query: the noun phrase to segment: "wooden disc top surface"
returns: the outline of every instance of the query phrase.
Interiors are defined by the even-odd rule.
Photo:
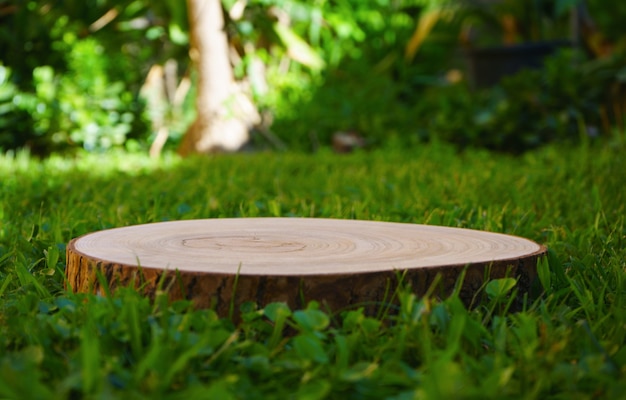
[[[111,229],[88,234],[73,240],[70,246],[72,252],[93,260],[121,265],[202,273],[289,276],[327,275],[413,269],[425,269],[455,265],[482,264],[498,261],[517,259],[544,252],[545,248],[532,241],[523,238],[502,234],[466,229],[411,224],[352,220],[293,218],[239,218],[235,219],[211,219],[162,222]]]

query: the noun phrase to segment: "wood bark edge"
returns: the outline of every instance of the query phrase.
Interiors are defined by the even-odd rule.
[[[538,290],[537,265],[540,258],[546,256],[547,248],[543,246],[536,252],[520,257],[490,262],[451,265],[434,268],[419,268],[393,271],[297,276],[265,275],[240,275],[146,268],[116,263],[89,257],[76,250],[73,239],[67,247],[67,289],[76,292],[104,294],[105,290],[97,278],[97,270],[101,273],[112,292],[121,287],[134,287],[150,298],[155,298],[160,287],[166,291],[171,300],[191,300],[197,308],[212,308],[221,316],[227,316],[232,303],[237,311],[244,302],[254,302],[260,307],[273,302],[284,302],[293,309],[302,308],[313,299],[334,311],[365,306],[372,312],[389,302],[399,284],[410,285],[412,291],[419,295],[425,295],[439,274],[441,278],[433,294],[442,298],[452,293],[461,274],[466,272],[458,295],[466,305],[471,306],[481,288],[488,280],[509,277],[517,279],[518,303],[522,301],[522,295]]]

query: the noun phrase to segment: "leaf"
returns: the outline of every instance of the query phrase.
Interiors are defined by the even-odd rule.
[[[276,303],[271,303],[266,306],[263,311],[265,316],[273,322],[276,322],[278,319],[287,317],[291,315],[291,311],[286,303],[282,302],[274,302]]]
[[[513,278],[503,278],[501,279],[496,279],[489,282],[486,286],[486,292],[491,299],[500,298],[504,296],[516,286],[517,281]]]
[[[10,82],[10,76],[11,72],[9,68],[5,67],[2,65],[0,65],[0,85],[9,84]]]
[[[59,259],[60,254],[59,253],[59,249],[56,245],[52,245],[45,251],[46,257],[46,261],[47,265],[50,269],[54,270],[55,267]],[[53,271],[52,274],[54,273]]]
[[[445,332],[448,328],[450,321],[451,316],[450,315],[445,304],[443,303],[437,303],[432,309],[429,319],[431,326],[436,327],[439,331]]]
[[[319,310],[311,309],[301,310],[294,312],[293,318],[301,329],[307,331],[318,331],[323,329],[327,327],[329,323],[329,318],[326,314]]]
[[[277,22],[274,26],[275,32],[286,47],[288,55],[294,60],[314,70],[320,70],[325,67],[325,63],[321,56],[307,43],[289,28]]]
[[[326,399],[331,389],[331,384],[326,380],[312,380],[303,385],[299,387],[297,394],[297,398],[300,400],[313,400]]]
[[[173,43],[180,46],[187,45],[189,41],[189,38],[187,34],[178,24],[173,23],[168,26],[169,36]]]
[[[318,337],[311,333],[307,333],[295,337],[293,342],[295,351],[301,358],[314,361],[321,364],[326,364],[329,362],[329,358],[324,349],[322,342]]]
[[[567,282],[568,280],[565,273],[565,269],[559,258],[557,254],[553,249],[549,248],[547,257],[549,266],[551,271],[555,273],[555,279],[561,283]]]
[[[571,10],[574,7],[581,1],[579,0],[555,0],[554,10],[556,17],[561,17]]]
[[[436,9],[427,11],[420,17],[416,28],[405,49],[405,58],[408,60],[412,60],[423,43],[438,21],[442,18],[443,10],[439,9]]]
[[[365,318],[363,314],[363,309],[359,307],[359,309],[347,312],[343,318],[343,329],[347,332],[352,331],[358,328],[362,323]]]
[[[185,45],[189,43],[189,37],[187,33],[189,28],[187,21],[187,9],[184,2],[173,0],[166,0],[165,5],[170,18],[170,22],[168,26],[168,30],[169,36],[173,43],[177,45]]]
[[[367,362],[359,362],[346,370],[341,372],[340,377],[341,380],[349,382],[354,382],[368,378],[378,369],[378,364],[374,362],[371,363]]]
[[[89,319],[86,324],[82,327],[80,335],[80,369],[81,373],[83,394],[92,394],[97,392],[101,383],[101,375],[100,371],[101,359],[101,351],[100,340],[94,321]]]
[[[345,335],[337,334],[335,336],[335,353],[336,359],[335,363],[336,367],[340,369],[342,368],[346,368],[349,362],[350,350],[349,351],[348,341]]]
[[[364,333],[367,334],[372,335],[380,333],[381,321],[378,320],[373,318],[367,317],[365,318],[364,318],[361,324],[361,327]]]
[[[551,272],[549,266],[548,257],[541,257],[538,261],[537,267],[537,271],[538,277],[544,290],[544,291],[548,291],[551,287]]]
[[[239,378],[233,374],[211,383],[208,387],[198,386],[191,386],[189,393],[188,395],[177,397],[181,399],[208,399],[233,400],[237,398],[233,392],[233,387],[236,387]]]

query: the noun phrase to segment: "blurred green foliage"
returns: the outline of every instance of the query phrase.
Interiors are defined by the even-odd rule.
[[[464,145],[480,146],[509,151],[520,151],[558,139],[580,140],[583,125],[603,133],[624,118],[607,103],[607,90],[615,92],[624,79],[619,66],[625,45],[619,21],[626,17],[626,8],[616,4],[608,8],[596,0],[587,2],[600,30],[613,44],[610,58],[593,73],[597,60],[569,63],[559,56],[543,71],[527,71],[491,89],[476,91],[466,86],[465,61],[459,51],[459,19],[436,24],[416,54],[407,58],[406,50],[423,15],[443,2],[435,0],[380,0],[369,2],[357,0],[250,0],[246,2],[223,0],[236,77],[247,84],[268,128],[290,148],[308,150],[329,144],[337,131],[356,131],[372,145],[393,141],[408,144],[440,138]],[[98,152],[112,147],[147,148],[156,135],[155,116],[162,115],[170,130],[168,146],[175,147],[193,113],[193,89],[186,91],[186,101],[173,104],[171,98],[158,105],[148,104],[142,91],[151,68],[176,60],[175,83],[195,80],[188,61],[188,23],[185,2],[174,0],[151,2],[144,0],[71,0],[60,2],[49,0],[0,0],[0,150],[27,147],[39,155],[79,148]],[[268,146],[263,135],[255,136],[258,146]],[[602,122],[600,114],[607,108],[613,111]],[[556,3],[570,5],[569,1],[561,0]]]
[[[624,33],[624,27],[623,22],[626,15],[626,2],[615,2],[610,4],[610,7],[604,0],[586,0],[589,10],[600,30],[608,37],[615,41],[616,46],[621,48],[623,50],[626,46],[626,36]]]
[[[618,56],[603,60],[581,60],[582,54],[569,50],[564,50],[546,60],[543,70],[525,70],[502,80],[501,84],[488,89],[472,90],[466,85],[454,85],[438,92],[437,101],[431,104],[439,111],[432,111],[435,116],[428,126],[433,135],[463,147],[471,146],[515,153],[538,147],[553,141],[572,142],[593,140],[601,134],[611,130],[611,126],[622,121],[625,112],[615,108],[610,93],[626,82],[626,57]]]
[[[148,130],[138,93],[150,65],[169,56],[177,56],[184,60],[185,51],[173,45],[167,34],[167,26],[173,24],[173,17],[161,18],[156,16],[156,11],[168,16],[168,1],[152,6],[147,2],[124,0],[65,1],[61,4],[55,1],[10,1],[0,1],[0,93],[0,148],[28,147],[38,155],[80,147],[90,150],[102,150],[125,143],[132,138],[145,138]]]

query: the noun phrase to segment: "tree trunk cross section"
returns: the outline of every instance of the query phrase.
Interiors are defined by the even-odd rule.
[[[309,300],[317,300],[336,310],[361,304],[379,304],[388,300],[400,279],[419,294],[426,293],[439,274],[442,293],[451,293],[463,271],[465,275],[460,294],[463,301],[470,302],[487,278],[512,277],[518,279],[519,292],[528,292],[535,280],[538,259],[546,254],[545,247],[527,239],[508,235],[467,229],[400,223],[352,220],[295,218],[239,218],[174,221],[131,226],[94,232],[72,240],[67,247],[67,283],[73,291],[103,293],[96,272],[100,271],[112,289],[133,284],[150,297],[164,287],[172,300],[189,299],[199,308],[214,308],[221,315],[226,315],[232,302],[236,307],[250,300],[261,306],[271,302],[283,301],[293,308],[304,307]]]

